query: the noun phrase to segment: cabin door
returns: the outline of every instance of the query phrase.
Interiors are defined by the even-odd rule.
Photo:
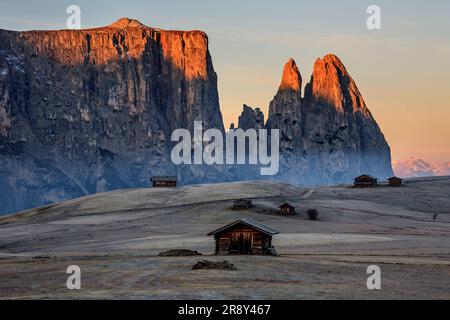
[[[230,252],[238,254],[250,254],[252,253],[252,249],[253,235],[250,233],[238,233],[233,235],[233,241],[232,239],[231,245]]]

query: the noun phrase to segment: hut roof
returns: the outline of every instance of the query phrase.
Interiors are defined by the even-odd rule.
[[[375,180],[377,180],[379,179],[368,174],[364,174],[362,175],[361,175],[355,178],[355,180],[358,180],[363,178],[367,178]]]
[[[215,235],[233,227],[239,224],[243,224],[250,227],[255,229],[267,235],[272,236],[280,233],[276,230],[263,224],[253,220],[251,219],[245,218],[236,221],[225,226],[214,231],[209,233],[208,236],[210,236]]]
[[[286,208],[284,207],[291,208],[296,208],[288,203],[285,203],[283,204],[278,208]]]
[[[394,176],[388,179],[389,181],[392,180],[402,180],[404,179]]]
[[[237,199],[239,200],[234,200],[234,203],[252,202],[252,200],[250,199]]]
[[[151,178],[151,181],[156,182],[164,182],[168,181],[173,182],[177,182],[177,177],[173,176],[156,176]]]

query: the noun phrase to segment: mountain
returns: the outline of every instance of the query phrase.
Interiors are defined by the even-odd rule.
[[[182,128],[193,129],[194,120],[203,121],[205,128],[217,128],[224,131],[217,89],[217,78],[208,48],[208,37],[202,31],[168,31],[147,27],[135,20],[124,18],[107,27],[85,30],[40,31],[18,32],[0,30],[0,176],[1,212],[11,212],[42,204],[50,203],[88,194],[121,188],[148,186],[151,175],[166,174],[178,175],[178,169],[170,161],[170,138],[174,129]],[[180,178],[189,182],[191,178],[188,173]]]
[[[393,163],[394,171],[397,176],[405,178],[419,177],[440,176],[450,176],[450,162],[445,163],[431,162],[425,161],[416,157],[410,157],[402,160],[397,161]]]
[[[280,86],[276,95],[270,103],[268,119],[266,126],[269,129],[279,129],[281,138],[280,146],[281,156],[280,173],[277,178],[282,180],[306,185],[335,184],[350,182],[355,177],[363,173],[369,173],[380,178],[386,178],[392,175],[390,148],[383,134],[368,108],[356,84],[339,58],[331,54],[316,61],[310,82],[306,85],[304,94],[302,98],[302,78],[298,67],[293,59],[289,60],[284,67]]]
[[[123,18],[109,26],[83,30],[37,31],[20,32],[0,30],[0,214],[7,213],[96,193],[118,189],[148,187],[151,175],[175,175],[184,184],[223,182],[262,179],[259,167],[223,165],[212,166],[174,165],[170,157],[173,144],[170,138],[175,129],[185,128],[193,132],[194,121],[202,121],[204,129],[216,128],[224,132],[217,87],[217,80],[208,46],[208,37],[203,31],[169,31],[148,27],[135,20]],[[245,106],[238,125],[245,129],[278,128],[281,132],[280,174],[273,178],[303,185],[330,184],[348,182],[361,173],[370,173],[383,178],[392,175],[389,146],[367,107],[353,80],[337,57],[330,55],[316,62],[313,75],[302,98],[302,77],[294,60],[290,59],[285,66],[279,90],[271,103],[267,123],[261,110]]]

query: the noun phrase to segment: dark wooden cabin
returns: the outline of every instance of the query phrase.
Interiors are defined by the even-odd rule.
[[[234,201],[233,205],[233,209],[236,210],[244,210],[252,208],[252,200],[245,199],[242,199]]]
[[[378,179],[372,176],[365,174],[355,178],[354,186],[358,188],[376,187],[378,184]]]
[[[402,186],[403,183],[403,179],[396,177],[392,177],[388,179],[389,183],[389,186]]]
[[[249,219],[241,219],[214,231],[208,234],[208,236],[214,236],[215,240],[215,254],[218,255],[242,254],[255,255],[260,255],[273,254],[274,250],[272,243],[272,237],[280,232],[253,220]]]
[[[287,203],[285,203],[279,207],[279,211],[280,215],[296,215],[296,208]]]
[[[152,179],[151,179],[153,187],[157,188],[168,187],[177,187],[177,177],[163,176],[160,176],[156,177],[152,177]]]

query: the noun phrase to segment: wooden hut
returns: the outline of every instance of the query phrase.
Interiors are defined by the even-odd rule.
[[[272,237],[280,232],[253,220],[249,219],[241,219],[216,230],[208,234],[208,236],[214,236],[215,240],[215,254],[218,255],[240,254],[257,255],[273,254],[274,250],[272,246]]]
[[[152,177],[151,181],[153,186],[153,187],[157,188],[168,187],[177,187],[177,177],[163,176],[159,176],[155,177]]]
[[[287,203],[285,203],[279,207],[279,211],[280,215],[295,215],[296,213],[296,208],[291,205]]]
[[[374,177],[367,174],[355,178],[354,186],[358,188],[376,187],[378,184],[378,179]]]
[[[234,201],[233,205],[233,209],[236,210],[246,210],[252,208],[252,200],[245,199],[242,199]]]
[[[403,182],[403,179],[399,178],[394,176],[395,177],[392,177],[388,179],[389,183],[389,186],[402,186]]]

